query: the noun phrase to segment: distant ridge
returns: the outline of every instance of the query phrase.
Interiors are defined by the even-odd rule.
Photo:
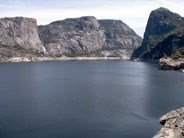
[[[60,21],[53,22],[48,25],[41,26],[37,26],[37,19],[20,17],[4,18],[0,18],[0,61],[14,61],[12,60],[21,61],[21,60],[28,61],[34,61],[36,58],[40,60],[50,59],[60,59],[63,57],[96,57],[100,57],[105,58],[112,57],[125,59],[129,59],[134,49],[140,46],[142,38],[137,35],[128,25],[119,20],[98,20],[92,16],[84,16],[86,17],[75,18],[71,18]]]

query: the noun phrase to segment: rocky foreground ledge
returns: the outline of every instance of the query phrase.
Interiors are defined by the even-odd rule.
[[[163,128],[158,132],[159,133],[152,138],[184,138],[184,107],[176,110],[174,110],[168,113],[160,118],[160,122],[163,126]]]
[[[166,58],[161,58],[159,62],[160,64],[160,69],[167,70],[172,70],[170,69],[175,70],[184,70],[184,58],[176,59],[176,60],[172,58],[168,58],[170,57]]]

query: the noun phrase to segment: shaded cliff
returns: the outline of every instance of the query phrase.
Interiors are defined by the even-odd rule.
[[[177,14],[172,12],[167,9],[163,8],[159,8],[151,12],[150,16],[149,17],[145,32],[143,41],[140,47],[133,52],[132,59],[140,58],[138,59],[143,60],[157,60],[163,57],[164,56],[172,56],[177,49],[184,46],[184,40],[183,42],[184,34],[184,18]]]
[[[53,22],[48,25],[38,27],[39,33],[40,38],[44,45],[47,53],[51,56],[60,56],[64,55],[69,56],[106,56],[113,57],[115,56],[129,58],[131,55],[134,49],[140,46],[142,39],[131,29],[125,24],[121,21],[117,20],[98,20],[94,17],[88,16],[86,17],[77,18],[71,19],[67,19],[60,21]],[[123,53],[122,50],[127,50]]]
[[[36,20],[31,18],[16,17],[14,18],[4,18],[0,19],[0,58],[3,59],[11,57],[20,57],[24,56],[25,57],[42,55],[44,51],[44,48],[41,41],[40,41],[37,30],[37,24]]]

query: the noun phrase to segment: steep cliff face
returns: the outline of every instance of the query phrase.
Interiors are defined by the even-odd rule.
[[[141,57],[143,59],[149,60],[154,59],[159,59],[165,56],[170,57],[176,57],[175,54],[177,51],[178,50],[184,47],[184,29],[181,28],[181,30],[176,30],[176,29],[171,32],[168,34],[164,36],[163,36],[156,40],[157,42],[154,47],[152,47],[144,53]],[[184,53],[180,53],[183,54],[184,57]]]
[[[64,54],[64,55],[73,56],[77,55],[90,53],[97,50],[101,49],[104,42],[103,39],[103,32],[99,31],[99,24],[95,17],[83,17],[81,18],[72,19],[68,19],[61,21],[57,21],[45,26],[40,26],[38,27],[39,33],[40,38],[44,44],[49,55],[56,56],[60,56]]]
[[[14,18],[4,18],[0,19],[0,54],[1,58],[12,57],[17,56],[15,57],[22,56],[31,56],[31,55],[35,56],[39,55],[44,52],[44,48],[41,41],[40,41],[37,30],[37,24],[36,20],[31,18],[16,17]]]
[[[147,25],[143,41],[140,47],[134,51],[133,56],[132,54],[132,59],[139,58],[142,60],[156,60],[164,56],[164,55],[171,56],[174,51],[178,48],[184,46],[183,43],[183,37],[184,31],[181,31],[184,26],[184,18],[177,14],[172,12],[167,9],[163,8],[160,8],[156,10],[151,12]]]
[[[130,58],[133,50],[140,45],[142,39],[131,29],[125,24],[121,21],[117,20],[102,20],[98,21],[95,17],[88,16],[86,17],[76,18],[72,19],[68,19],[61,21],[52,22],[51,24],[43,26],[37,26],[36,20],[31,18],[16,17],[14,18],[4,18],[0,19],[0,61],[11,61],[15,58],[17,62],[23,57],[25,61],[33,60],[37,57],[43,57],[41,56],[50,57],[61,57],[68,56],[73,57],[77,56],[94,57],[118,57],[126,59]]]
[[[125,52],[118,52],[119,50],[126,49],[129,51],[131,50],[130,55],[128,51],[126,56],[130,57],[131,53],[136,47],[140,46],[142,39],[131,29],[125,24],[121,21],[115,20],[98,20],[94,17],[80,17],[82,18],[68,19],[61,21],[57,21],[45,26],[40,26],[38,27],[40,39],[41,39],[49,55],[54,56],[60,56],[64,55],[71,56],[85,55],[90,56],[117,56],[124,57],[120,54],[124,54]]]

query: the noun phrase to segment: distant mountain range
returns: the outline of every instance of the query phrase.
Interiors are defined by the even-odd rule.
[[[164,8],[160,8],[151,12],[146,28],[143,39],[139,36],[126,24],[119,20],[97,20],[95,17],[89,16],[78,18],[67,19],[53,22],[47,25],[37,26],[36,20],[31,18],[18,17],[10,18],[4,18],[0,19],[0,61],[14,61],[9,59],[18,58],[24,58],[28,61],[32,61],[37,57],[46,59],[50,57],[54,58],[71,57],[115,57],[123,59],[129,59],[136,60],[147,61],[158,60],[163,57],[169,56],[175,58],[184,57],[184,18],[179,15]]]
[[[132,53],[135,49],[141,45],[142,38],[137,35],[128,25],[119,20],[98,20],[94,17],[88,16],[89,17],[84,17],[64,20],[60,21],[56,21],[44,26],[37,26],[35,19],[29,18],[18,17],[12,18],[4,18],[0,19],[0,61],[8,61],[13,58],[24,57],[33,61],[35,57],[52,57],[52,59],[60,57],[74,57],[78,56],[93,57],[117,57],[125,59],[129,59]]]

